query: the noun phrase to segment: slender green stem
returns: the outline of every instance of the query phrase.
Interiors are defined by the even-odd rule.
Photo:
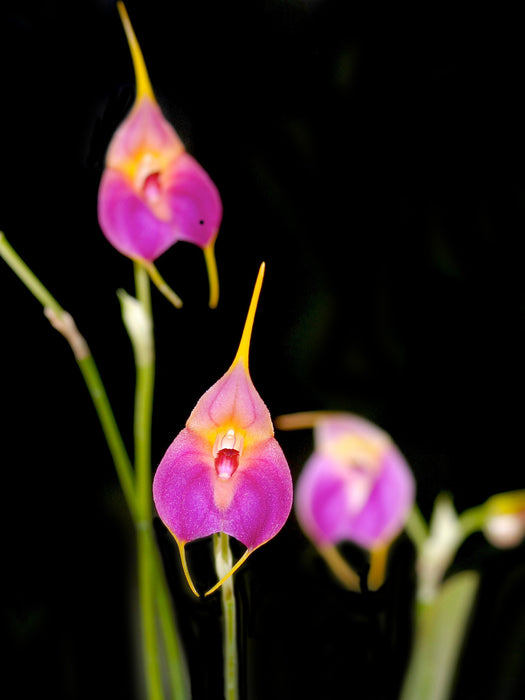
[[[237,637],[236,604],[234,590],[233,575],[223,583],[221,590],[221,596],[223,619],[223,666],[224,696],[225,700],[238,700],[238,670]],[[221,532],[214,536],[214,548],[216,571],[220,580],[232,567],[232,555],[229,544],[229,536]]]
[[[169,667],[169,677],[174,700],[186,700],[190,695],[187,671],[176,627],[168,588],[160,555],[154,541],[152,525],[151,478],[151,425],[154,373],[153,334],[146,325],[146,338],[139,338],[134,344],[137,360],[136,406],[134,427],[137,470],[137,491],[134,471],[117,424],[104,386],[93,357],[85,340],[78,330],[73,319],[60,305],[9,244],[0,231],[0,255],[43,306],[50,323],[64,336],[70,345],[91,397],[107,442],[126,501],[136,526],[141,610],[144,632],[145,668],[148,681],[149,698],[163,700],[157,641],[156,615],[158,614]],[[150,284],[148,277],[136,266],[137,294],[147,317],[151,322]]]
[[[487,518],[487,507],[484,502],[482,505],[470,508],[461,513],[458,518],[461,529],[462,529],[463,539],[465,539],[473,533],[483,529]]]
[[[137,509],[133,468],[119,430],[106,392],[93,357],[90,353],[77,361],[96,410],[116,469],[117,475],[131,515],[134,519],[138,516]]]
[[[4,234],[0,231],[0,255],[17,275],[25,285],[41,303],[44,308],[50,308],[56,316],[61,317],[64,312],[62,308],[54,298],[15,251],[6,239]]]
[[[156,608],[166,654],[168,674],[173,700],[185,700],[191,697],[189,680],[183,648],[180,641],[175,621],[175,615],[160,553],[157,547],[155,547],[155,563],[154,576]]]
[[[72,349],[96,410],[114,462],[118,478],[131,514],[135,517],[136,511],[135,492],[133,468],[119,430],[106,392],[95,362],[87,343],[78,330],[73,319],[61,306],[9,244],[3,233],[0,233],[0,254],[29,290],[44,307],[46,315],[53,326],[66,338]]]
[[[152,517],[151,435],[155,363],[153,337],[153,328],[151,320],[151,301],[149,280],[145,269],[135,262],[135,278],[137,298],[141,306],[146,323],[141,324],[139,334],[134,334],[134,329],[128,328],[135,352],[136,376],[134,422],[135,465],[137,496],[137,519],[136,523],[139,581],[139,594],[143,636],[143,648],[148,696],[152,700],[162,700],[164,696],[160,664],[155,609],[155,552],[156,546],[153,538]]]

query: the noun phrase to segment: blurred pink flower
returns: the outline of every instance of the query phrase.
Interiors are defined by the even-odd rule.
[[[173,128],[164,117],[154,95],[141,51],[123,3],[118,1],[117,5],[124,27],[133,61],[136,79],[136,98],[131,111],[114,134],[107,151],[105,168],[100,185],[98,200],[98,218],[103,233],[113,246],[126,256],[149,264],[150,270],[154,260],[179,240],[188,241],[204,249],[210,282],[210,306],[216,306],[218,299],[218,279],[214,254],[214,245],[222,218],[222,204],[217,188],[203,168],[186,151],[182,142]]]
[[[382,582],[388,546],[403,528],[414,503],[415,483],[409,467],[403,456],[387,434],[369,421],[352,414],[343,413],[307,412],[278,417],[277,426],[283,429],[314,427],[314,452],[307,461],[297,481],[295,492],[296,515],[301,527],[318,548],[340,578],[344,579],[343,562],[333,547],[345,541],[352,542],[372,553],[372,585]]]

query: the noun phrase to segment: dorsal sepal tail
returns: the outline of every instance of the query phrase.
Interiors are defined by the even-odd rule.
[[[142,52],[134,31],[125,6],[123,2],[120,0],[117,3],[117,7],[126,36],[132,59],[134,68],[136,84],[136,103],[144,97],[148,97],[155,102],[155,98],[145,63]]]

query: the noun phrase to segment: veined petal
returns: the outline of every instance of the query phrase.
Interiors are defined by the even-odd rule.
[[[187,427],[204,435],[213,443],[218,430],[225,430],[231,428],[242,435],[247,445],[254,442],[258,442],[273,437],[274,432],[269,411],[254,386],[247,368],[241,363],[236,363],[202,396],[193,410],[187,422]]]
[[[176,233],[170,221],[166,221],[158,217],[152,209],[134,189],[126,175],[114,170],[106,170],[103,175],[99,189],[98,206],[98,216],[101,227],[106,237],[119,252],[131,258],[153,261],[177,241]]]
[[[262,285],[265,267],[263,262],[260,268],[238,350],[230,368],[200,399],[190,415],[186,426],[204,436],[213,444],[219,431],[232,429],[241,435],[247,446],[272,437],[274,432],[269,411],[254,386],[250,376],[248,363],[249,349],[255,314]]]
[[[149,168],[150,172],[162,171],[184,152],[184,145],[173,128],[163,115],[157,103],[144,96],[134,107],[118,128],[113,136],[106,155],[106,167],[125,172],[135,179],[140,168]]]

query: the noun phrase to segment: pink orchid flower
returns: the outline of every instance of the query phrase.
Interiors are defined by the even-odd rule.
[[[369,586],[374,589],[382,583],[389,545],[403,528],[414,503],[415,483],[407,463],[389,436],[375,425],[356,415],[341,413],[308,412],[279,417],[277,424],[282,429],[314,427],[315,450],[305,465],[296,485],[296,512],[298,520],[303,529],[325,557],[337,575],[351,587],[356,587],[357,581],[344,566],[334,547],[345,541],[352,542],[371,553],[371,571],[369,575]]]
[[[184,549],[187,542],[222,532],[235,538],[246,546],[246,551],[227,575],[216,584],[206,595],[214,591],[233,574],[252,552],[277,534],[287,519],[291,509],[293,490],[289,466],[275,437],[269,411],[253,385],[248,369],[248,355],[253,324],[264,273],[264,263],[260,269],[237,354],[229,370],[202,396],[193,410],[184,428],[169,447],[156,472],[153,485],[153,495],[158,514],[177,541],[184,571],[191,589],[198,595],[188,570]]]
[[[186,150],[178,135],[164,117],[156,101],[139,45],[123,3],[118,1],[117,5],[127,38],[133,62],[136,80],[136,98],[131,111],[114,134],[107,151],[105,168],[100,185],[98,200],[98,218],[102,231],[111,244],[124,255],[145,265],[155,283],[166,293],[166,285],[152,263],[178,240],[193,242],[204,250],[210,284],[210,306],[215,307],[218,301],[218,278],[214,253],[214,245],[222,218],[222,204],[218,190],[206,172]],[[171,298],[179,306],[180,300],[172,293]]]

